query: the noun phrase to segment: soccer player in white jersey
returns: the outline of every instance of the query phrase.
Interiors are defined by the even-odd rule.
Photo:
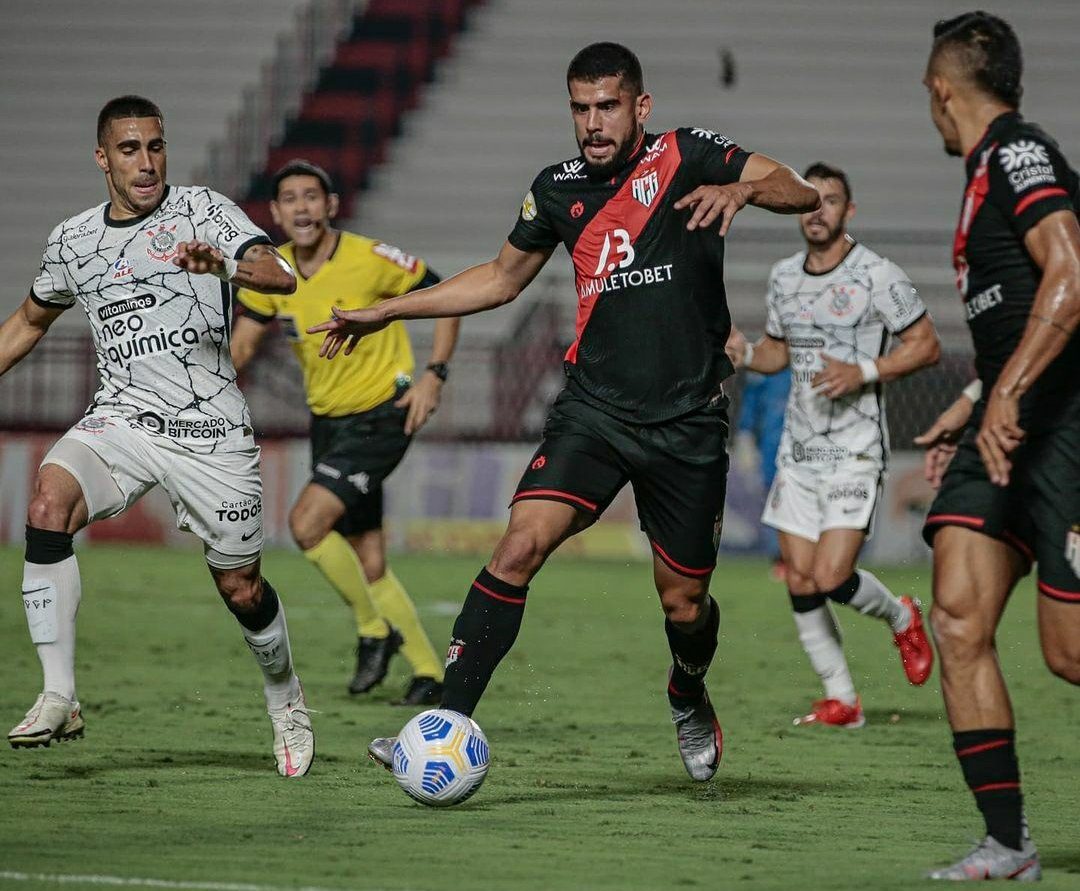
[[[888,458],[888,438],[881,385],[938,361],[939,341],[928,313],[904,271],[848,236],[847,226],[855,211],[847,175],[833,166],[813,164],[804,175],[821,193],[821,208],[799,218],[806,249],[775,264],[769,278],[766,335],[752,346],[736,331],[727,346],[736,365],[769,374],[791,365],[792,381],[778,457],[778,471],[768,497],[762,522],[777,529],[799,638],[824,687],[824,694],[796,724],[823,724],[860,728],[866,721],[842,648],[840,634],[829,601],[843,604],[889,623],[909,682],[921,686],[931,673],[933,656],[917,603],[909,597],[896,598],[873,573],[856,568],[857,555],[870,533]],[[887,349],[892,336],[900,342],[890,353]]]
[[[296,278],[265,236],[233,202],[204,187],[167,185],[163,121],[158,107],[142,97],[126,96],[109,101],[98,116],[96,160],[105,177],[109,200],[59,224],[48,237],[40,272],[27,299],[0,327],[0,375],[29,353],[63,312],[78,302],[90,321],[101,383],[87,414],[52,447],[40,466],[28,512],[23,597],[29,627],[44,673],[43,692],[7,737],[13,747],[31,747],[83,735],[84,724],[74,679],[75,622],[81,594],[80,577],[72,543],[74,533],[95,520],[118,515],[156,485],[164,487],[175,509],[177,526],[202,538],[209,571],[262,671],[278,771],[286,778],[306,774],[314,755],[314,740],[302,689],[293,668],[284,611],[275,590],[259,573],[262,540],[259,450],[254,443],[247,406],[237,386],[229,348],[231,283],[267,293],[292,293]]]

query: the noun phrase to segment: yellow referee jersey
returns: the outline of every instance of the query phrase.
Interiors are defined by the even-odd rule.
[[[325,334],[307,335],[306,328],[330,318],[332,306],[351,309],[368,307],[383,299],[401,295],[414,288],[425,277],[427,264],[393,246],[352,233],[340,232],[336,249],[311,278],[304,278],[297,268],[292,242],[278,248],[297,274],[297,289],[291,295],[265,295],[241,288],[236,295],[242,304],[262,319],[279,318],[301,364],[309,407],[315,415],[337,417],[366,411],[392,397],[398,384],[413,376],[414,358],[404,324],[397,320],[379,332],[364,337],[350,357],[342,353],[329,361],[318,356]]]

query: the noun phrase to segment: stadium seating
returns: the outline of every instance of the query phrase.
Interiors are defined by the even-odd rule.
[[[123,93],[141,93],[158,102],[166,115],[171,181],[185,183],[203,160],[209,143],[225,131],[226,118],[238,108],[243,87],[257,82],[262,64],[273,54],[279,35],[293,26],[293,15],[307,0],[235,0],[225,4],[206,0],[138,7],[99,0],[56,0],[47,4],[7,4],[0,43],[0,122],[0,174],[7,210],[0,221],[0,278],[5,284],[0,310],[5,315],[23,299],[33,278],[48,231],[63,218],[105,198],[104,186],[92,158],[95,117],[104,100]]]

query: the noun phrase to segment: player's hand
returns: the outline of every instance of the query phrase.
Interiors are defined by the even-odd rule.
[[[725,350],[736,371],[744,366],[744,360],[746,355],[747,339],[740,330],[732,326],[729,336],[725,345]]]
[[[861,369],[859,365],[843,362],[823,352],[819,353],[825,365],[811,380],[812,387],[818,392],[834,400],[859,390],[865,385]]]
[[[376,332],[385,327],[388,323],[375,308],[344,310],[332,306],[332,319],[308,328],[307,333],[311,334],[327,332],[319,353],[320,357],[333,359],[344,346],[346,356],[351,354],[363,336]]]
[[[404,430],[407,436],[419,432],[439,406],[443,382],[434,373],[425,372],[394,405],[400,408],[408,408]]]
[[[982,459],[992,483],[1003,487],[1008,485],[1012,463],[1008,456],[1023,442],[1025,433],[1019,426],[1019,397],[1015,395],[1007,396],[994,389],[990,397],[976,441]]]
[[[693,212],[685,227],[690,230],[710,227],[720,218],[721,224],[717,234],[725,236],[736,213],[745,207],[752,194],[752,187],[747,183],[734,183],[727,185],[702,185],[678,200],[673,206],[676,211],[693,207]]]
[[[924,476],[934,490],[939,488],[945,472],[957,450],[956,442],[969,421],[975,404],[965,396],[961,396],[938,417],[929,429],[913,440],[916,445],[926,448],[924,463]]]
[[[221,251],[204,242],[196,241],[180,242],[177,246],[177,253],[172,259],[173,264],[193,274],[209,274],[220,275],[225,270],[224,257]]]

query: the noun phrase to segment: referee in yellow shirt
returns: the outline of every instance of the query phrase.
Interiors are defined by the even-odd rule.
[[[271,216],[290,240],[278,250],[297,272],[297,290],[289,296],[269,296],[241,289],[237,296],[244,309],[233,327],[231,347],[233,362],[239,372],[254,355],[270,321],[279,319],[300,362],[311,416],[312,477],[290,512],[289,523],[295,542],[354,611],[359,641],[356,672],[349,686],[350,693],[365,694],[384,679],[391,658],[400,648],[415,675],[398,705],[435,704],[441,699],[443,670],[406,591],[386,564],[382,485],[404,455],[411,438],[437,408],[460,326],[458,318],[437,320],[430,360],[421,376],[414,378],[414,360],[407,332],[400,321],[364,340],[346,362],[324,362],[318,356],[323,337],[308,335],[305,329],[331,316],[331,307],[366,306],[440,281],[422,260],[384,243],[333,228],[339,200],[324,169],[297,159],[276,172]]]

